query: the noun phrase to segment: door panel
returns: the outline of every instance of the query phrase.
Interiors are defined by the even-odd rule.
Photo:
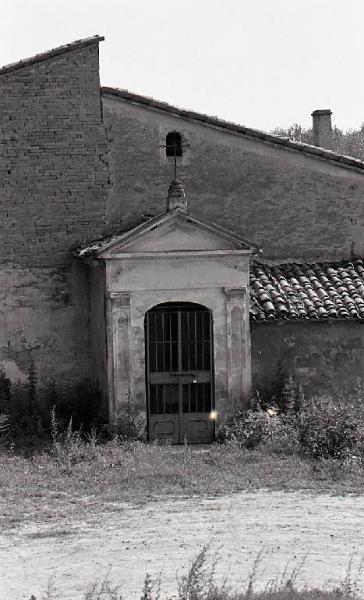
[[[212,344],[212,324],[211,313],[202,307],[188,304],[180,305],[171,304],[158,306],[146,314],[146,374],[148,405],[149,433],[150,439],[170,438],[173,443],[182,443],[186,440],[190,442],[205,443],[212,441],[214,432],[213,421],[209,418],[213,407]]]
[[[190,443],[211,443],[213,439],[213,422],[206,416],[206,412],[201,414],[195,413],[196,414],[183,415],[181,422],[181,436],[183,440],[186,439]]]
[[[203,382],[182,384],[182,409],[183,413],[211,413],[211,386],[209,381]],[[198,377],[198,381],[202,380]]]

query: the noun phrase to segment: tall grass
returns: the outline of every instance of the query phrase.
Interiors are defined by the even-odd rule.
[[[212,563],[208,556],[208,547],[204,546],[192,561],[187,574],[177,580],[176,592],[166,595],[162,591],[163,581],[160,577],[155,579],[147,572],[141,592],[140,600],[307,600],[364,600],[357,583],[362,571],[362,563],[355,578],[352,572],[352,562],[349,563],[346,576],[339,585],[332,587],[324,586],[320,588],[305,586],[298,587],[296,582],[302,568],[302,562],[296,566],[289,573],[288,566],[273,580],[268,581],[264,587],[256,585],[257,572],[262,560],[262,552],[258,553],[248,577],[248,583],[240,589],[232,589],[226,578],[220,583],[216,582],[215,571],[217,558]],[[122,587],[115,584],[107,576],[102,580],[91,583],[82,596],[82,600],[129,600],[128,596],[123,595]],[[58,590],[52,577],[45,592],[39,596],[32,595],[28,600],[62,600],[62,594]]]

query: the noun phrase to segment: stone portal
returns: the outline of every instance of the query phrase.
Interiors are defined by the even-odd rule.
[[[121,235],[83,250],[81,255],[90,262],[91,302],[91,333],[95,371],[108,402],[110,421],[116,423],[121,419],[136,413],[144,417],[148,438],[168,437],[176,443],[212,441],[214,433],[214,422],[220,423],[246,403],[250,393],[249,268],[251,254],[257,248],[246,240],[215,225],[204,223],[188,214],[185,207],[177,206]]]

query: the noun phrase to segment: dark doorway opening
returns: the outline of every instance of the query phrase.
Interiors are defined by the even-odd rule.
[[[214,436],[214,424],[212,412],[214,407],[213,382],[213,328],[211,311],[201,305],[189,303],[165,303],[157,306],[148,311],[145,318],[146,360],[146,378],[149,439],[170,439],[173,444],[190,443],[210,443]]]

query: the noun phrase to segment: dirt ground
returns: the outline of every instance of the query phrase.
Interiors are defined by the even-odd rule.
[[[78,600],[89,583],[102,578],[108,573],[111,580],[121,585],[125,599],[139,599],[146,571],[155,576],[163,572],[162,592],[176,591],[176,576],[185,573],[190,561],[205,544],[210,543],[210,556],[217,551],[220,557],[216,578],[221,581],[225,575],[233,586],[246,581],[257,553],[263,548],[263,554],[256,581],[262,585],[282,572],[288,562],[290,573],[307,554],[306,561],[300,572],[297,582],[321,585],[326,581],[339,581],[344,577],[351,557],[354,577],[364,552],[364,496],[335,497],[322,494],[316,495],[300,492],[275,492],[261,490],[256,492],[242,493],[213,498],[163,499],[139,505],[127,503],[105,505],[105,510],[97,515],[85,515],[85,521],[38,522],[35,514],[33,522],[3,533],[0,543],[0,600],[28,600],[33,593],[38,599],[53,574],[62,598]],[[364,577],[357,582],[364,588]]]

